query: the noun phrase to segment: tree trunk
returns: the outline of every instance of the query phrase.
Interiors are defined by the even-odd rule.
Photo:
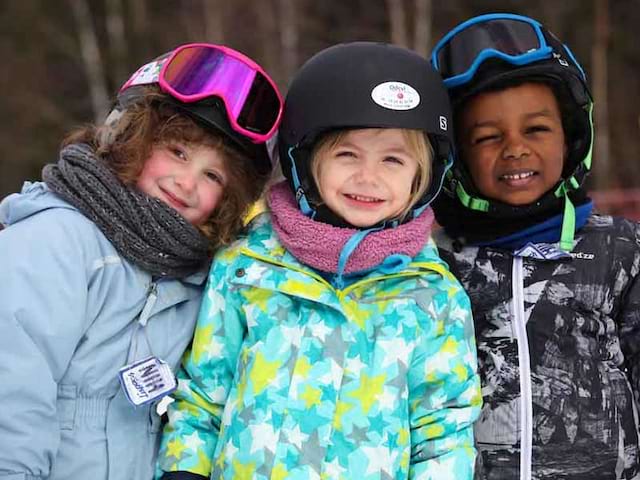
[[[218,44],[224,44],[225,40],[224,23],[226,0],[203,0],[203,8],[205,27],[205,36],[208,42]]]
[[[408,47],[408,34],[406,24],[406,14],[403,0],[386,0],[387,10],[389,19],[390,29],[391,43],[404,47]]]
[[[282,48],[283,72],[284,78],[289,78],[297,68],[298,64],[298,30],[297,23],[296,4],[295,0],[278,0],[281,20],[280,29],[280,40]]]
[[[98,45],[96,33],[93,24],[90,11],[86,0],[69,0],[78,32],[81,54],[88,81],[94,116],[96,123],[101,123],[108,112],[109,106],[109,100],[103,66],[102,56]]]
[[[568,8],[570,7],[570,2],[564,0],[562,1],[540,2],[537,7],[542,17],[538,19],[544,24],[547,29],[561,39],[565,38],[565,27],[567,24],[566,20]]]
[[[279,35],[278,24],[276,16],[276,8],[274,0],[264,0],[255,4],[256,14],[258,25],[261,64],[278,85],[283,90],[286,85],[288,77],[284,76],[280,62],[280,54],[279,43],[272,41]]]
[[[182,25],[181,31],[184,32],[185,43],[194,43],[200,41],[205,33],[204,31],[205,27],[202,10],[200,9],[200,5],[189,0],[183,0],[180,2],[176,13]]]
[[[127,52],[122,0],[106,0],[106,24],[109,46],[111,52],[116,83],[120,85],[127,80],[128,71],[126,54]]]
[[[427,57],[431,49],[432,21],[432,0],[415,0],[415,11],[414,44],[413,49],[418,53],[424,57]]]
[[[594,6],[595,40],[592,52],[593,77],[593,93],[595,106],[594,117],[595,129],[594,162],[593,166],[595,177],[594,181],[596,190],[604,190],[611,186],[609,131],[607,72],[608,68],[608,46],[610,33],[609,29],[608,0],[594,0]]]
[[[131,0],[130,4],[131,6],[133,30],[135,35],[135,52],[139,54],[141,58],[147,58],[150,56],[148,51],[148,39],[149,31],[148,27],[149,23],[149,18],[146,0]]]

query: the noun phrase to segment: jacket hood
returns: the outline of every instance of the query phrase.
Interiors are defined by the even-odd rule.
[[[0,202],[0,223],[7,226],[16,223],[40,212],[52,208],[64,208],[73,210],[77,210],[71,205],[51,191],[44,182],[25,182],[20,193],[15,193],[8,196]]]

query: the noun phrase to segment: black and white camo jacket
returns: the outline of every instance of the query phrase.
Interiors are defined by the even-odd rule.
[[[570,255],[552,260],[543,258],[544,244],[534,253],[515,254],[509,251],[489,248],[465,247],[459,252],[454,251],[451,240],[440,230],[434,235],[442,256],[465,287],[471,299],[475,323],[484,404],[481,416],[475,425],[478,460],[476,478],[490,480],[546,479],[578,480],[640,479],[640,458],[637,404],[640,380],[640,225],[627,220],[594,214],[576,236],[576,246]]]

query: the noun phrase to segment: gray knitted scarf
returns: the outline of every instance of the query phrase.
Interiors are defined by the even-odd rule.
[[[122,256],[155,276],[181,278],[204,268],[208,259],[208,239],[176,211],[159,200],[148,196],[136,189],[125,186],[102,160],[97,158],[91,147],[85,144],[75,144],[66,147],[61,151],[58,163],[45,166],[41,175],[50,189],[74,206],[97,225]]]

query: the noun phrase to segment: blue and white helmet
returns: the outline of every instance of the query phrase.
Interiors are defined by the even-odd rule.
[[[558,99],[567,146],[561,181],[540,199],[530,205],[514,206],[484,197],[476,188],[462,159],[458,159],[447,175],[441,198],[448,197],[479,214],[507,219],[524,217],[537,214],[564,199],[566,213],[572,213],[571,198],[581,187],[591,168],[592,146],[594,137],[592,115],[593,103],[584,71],[568,47],[561,42],[537,21],[525,16],[510,14],[486,14],[469,19],[448,32],[434,47],[431,57],[432,65],[440,72],[449,91],[455,116],[461,111],[470,98],[481,92],[500,89],[526,82],[540,82],[550,85]],[[567,238],[566,246],[573,238],[573,233],[563,227],[563,235]],[[569,226],[574,221],[569,217]]]

